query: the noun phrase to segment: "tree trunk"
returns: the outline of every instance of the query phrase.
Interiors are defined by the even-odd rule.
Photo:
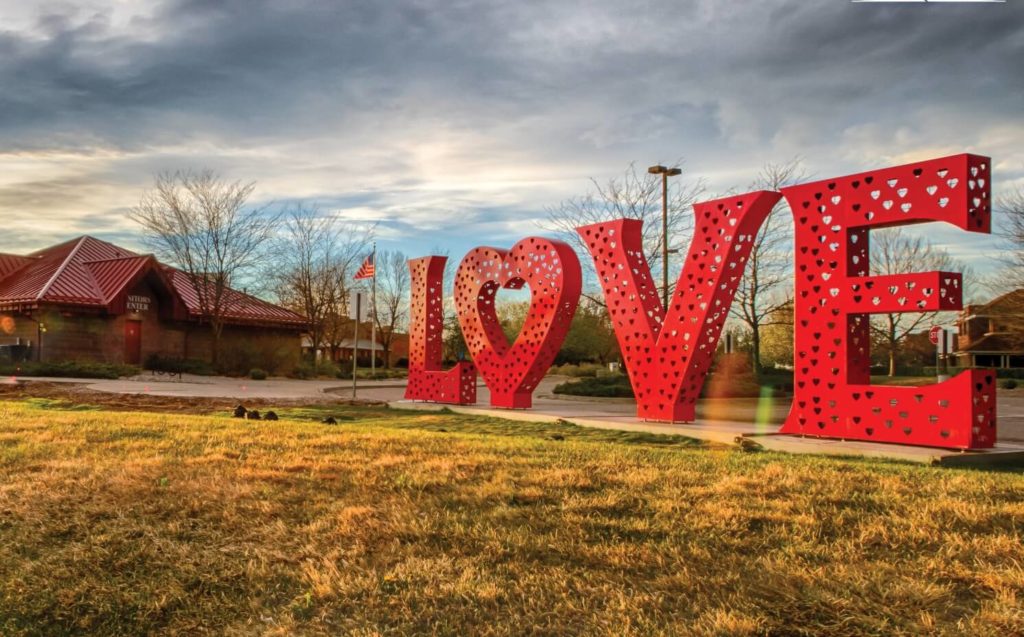
[[[310,353],[314,370],[319,370],[320,358],[318,355],[322,338],[320,334],[316,330],[312,330],[310,333],[311,352]]]
[[[212,334],[211,355],[211,362],[214,368],[219,370],[220,352],[221,339],[223,327],[222,323],[218,321],[211,321]]]
[[[897,341],[895,331],[895,322],[891,313],[887,318],[889,324],[889,328],[887,336],[889,355],[889,371],[888,376],[892,377],[896,376],[896,365]]]
[[[760,326],[756,324],[752,326],[752,340],[751,338],[752,352],[751,354],[753,370],[756,376],[760,377],[762,375],[763,371],[760,352],[760,336],[759,332]]]

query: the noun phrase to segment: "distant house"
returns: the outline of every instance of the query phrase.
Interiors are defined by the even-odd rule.
[[[330,347],[314,348],[312,341],[308,335],[302,338],[302,349],[303,357],[308,359],[314,356],[321,361],[331,359],[336,363],[347,363],[351,365],[353,350],[353,341],[352,337],[342,339],[334,348],[333,356]],[[368,336],[359,338],[357,348],[357,354],[360,366],[371,366],[370,351],[375,352],[378,366],[383,366],[383,346],[378,342],[373,343],[371,348],[371,341],[369,337],[369,323],[364,323],[362,333]]]
[[[143,364],[150,355],[211,361],[212,355],[212,330],[203,322],[198,297],[186,273],[158,262],[152,255],[141,255],[99,239],[85,236],[26,255],[0,254],[0,347],[16,351],[27,359],[46,361],[81,360],[111,363]],[[235,290],[227,291],[220,354],[220,364],[244,371],[255,366],[271,371],[291,371],[300,359],[300,336],[307,327],[307,319],[296,313]]]
[[[351,365],[353,350],[353,338],[342,339],[336,346],[332,355],[331,348],[325,347],[314,349],[310,336],[304,336],[302,340],[302,349],[304,357],[310,358],[315,355],[318,360],[325,360],[332,357],[333,362],[344,365]],[[371,344],[371,340],[368,336],[370,330],[369,323],[360,323],[361,336],[358,342],[357,353],[360,366],[370,366],[370,351],[374,352],[376,356],[376,365],[380,367],[385,366],[387,356],[383,346],[379,340]],[[408,335],[403,333],[397,333],[392,337],[390,356],[392,366],[403,367],[407,365],[409,353]]]
[[[1018,289],[1003,295],[983,305],[969,305],[965,307],[957,321],[958,335],[955,356],[958,366],[967,367],[1024,368],[1024,289]]]

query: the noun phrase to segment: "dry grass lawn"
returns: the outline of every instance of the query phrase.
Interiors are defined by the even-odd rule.
[[[290,408],[281,422],[245,422],[221,416],[95,411],[48,399],[0,402],[0,635],[100,634],[441,635],[931,634],[1024,635],[1024,478],[1019,471],[988,472],[753,453],[704,447],[685,439],[579,429],[570,425],[535,425],[437,413],[390,412],[379,408],[335,407],[337,427],[315,423],[329,408]]]

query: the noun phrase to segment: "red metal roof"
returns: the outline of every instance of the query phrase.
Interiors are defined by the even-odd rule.
[[[104,304],[109,303],[131,282],[133,282],[138,274],[145,269],[148,264],[158,266],[153,256],[134,256],[88,262],[84,264],[101,294]]]
[[[16,255],[6,254],[0,253],[0,279],[34,261],[32,258]]]
[[[301,326],[309,324],[306,318],[294,312],[232,289],[227,289],[223,303],[224,307],[223,314],[228,322],[249,323],[281,323],[290,325]],[[181,271],[173,268],[167,268],[175,289],[183,300],[190,314],[198,318],[202,314],[199,296],[188,275]]]
[[[190,318],[198,318],[201,314],[198,297],[187,275],[173,268],[159,264],[152,255],[141,255],[107,242],[88,236],[84,236],[25,256],[0,254],[0,309],[13,309],[49,304],[96,307],[104,307],[112,313],[119,313],[123,304],[115,302],[126,290],[148,272],[153,271],[166,283],[188,311]],[[234,290],[228,290],[224,316],[227,323],[242,323],[280,325],[300,328],[309,322],[299,314]]]

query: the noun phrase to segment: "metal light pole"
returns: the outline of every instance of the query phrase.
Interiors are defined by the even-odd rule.
[[[681,169],[677,168],[667,168],[661,165],[648,167],[649,174],[660,174],[662,177],[662,227],[663,289],[663,308],[667,315],[669,304],[669,291],[668,257],[669,253],[668,220],[668,178],[672,176],[676,176],[681,174]]]
[[[352,358],[353,365],[352,372],[352,398],[357,399],[357,377],[358,361],[357,363],[358,348],[359,323],[362,311],[362,293],[355,292],[355,312],[353,324],[354,326],[353,343]]]

